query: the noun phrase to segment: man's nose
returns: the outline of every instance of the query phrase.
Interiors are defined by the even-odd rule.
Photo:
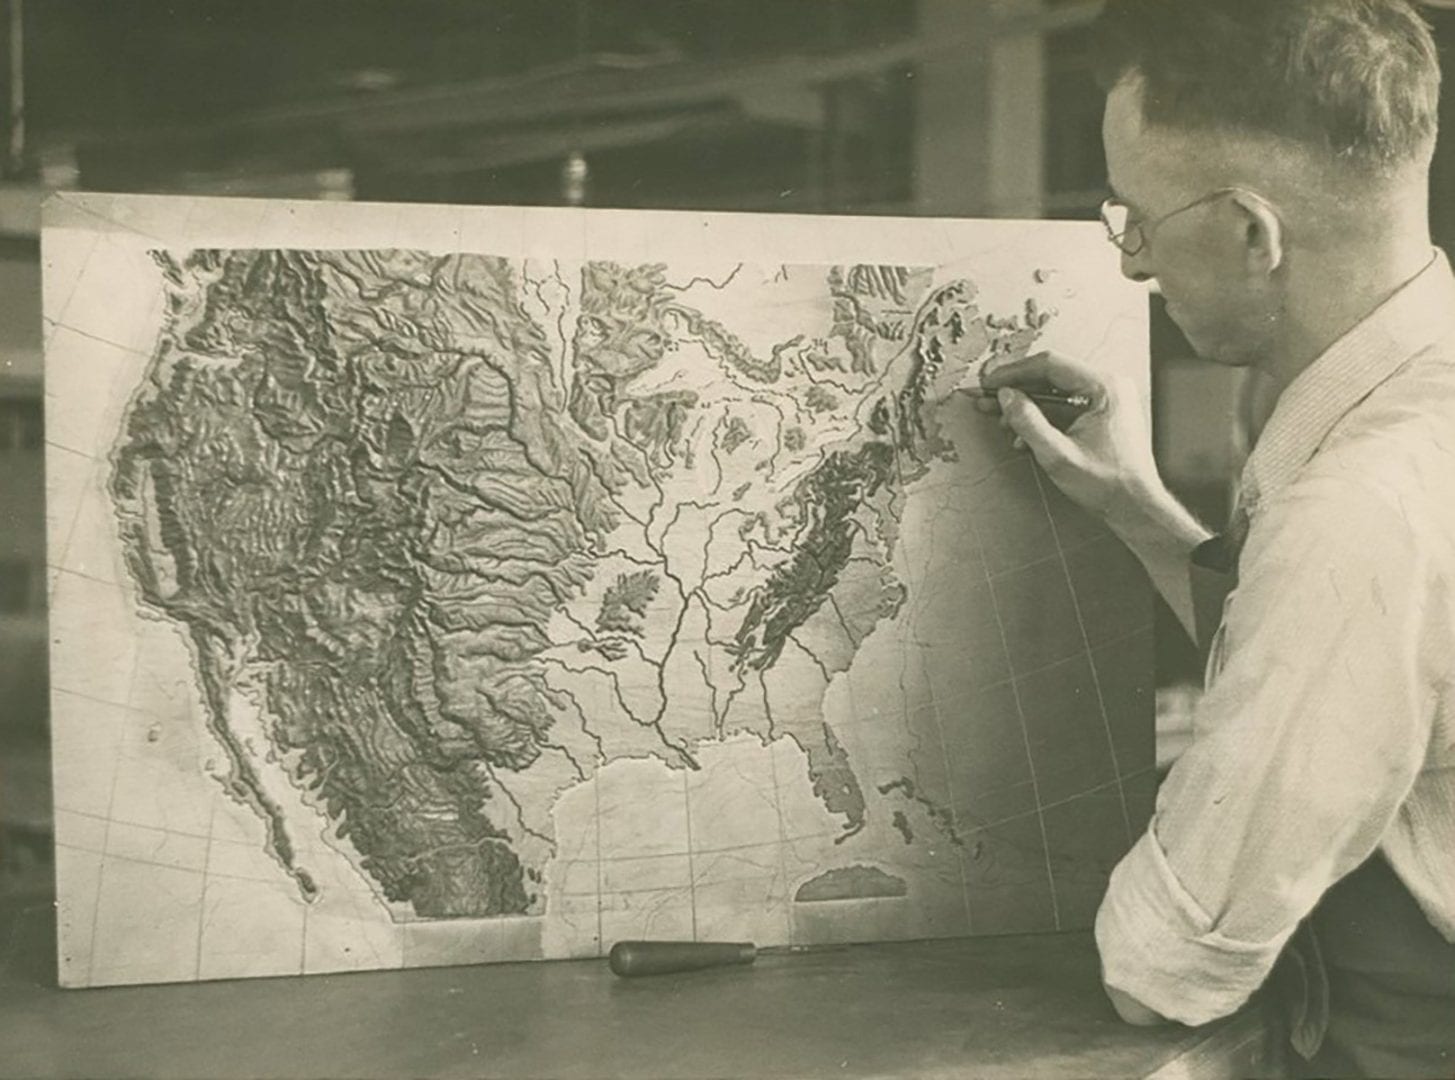
[[[1150,261],[1147,257],[1147,250],[1145,245],[1135,254],[1129,254],[1123,251],[1120,258],[1120,269],[1124,276],[1133,282],[1142,283],[1148,282],[1155,276],[1150,266]]]

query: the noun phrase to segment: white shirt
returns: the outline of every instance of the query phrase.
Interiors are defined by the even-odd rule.
[[[1168,1018],[1195,1025],[1233,1012],[1261,985],[1290,935],[1330,886],[1379,849],[1441,935],[1455,941],[1455,278],[1443,253],[1301,374],[1285,390],[1244,470],[1242,502],[1250,519],[1238,586],[1225,606],[1206,693],[1194,716],[1194,741],[1166,777],[1151,826],[1113,872],[1095,927],[1105,982]]]

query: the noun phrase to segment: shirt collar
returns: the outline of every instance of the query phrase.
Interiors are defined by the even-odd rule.
[[[1286,485],[1313,456],[1338,421],[1410,358],[1455,330],[1455,275],[1445,254],[1437,249],[1425,268],[1329,348],[1294,379],[1282,393],[1243,470],[1241,504],[1250,516],[1258,512],[1260,504]]]

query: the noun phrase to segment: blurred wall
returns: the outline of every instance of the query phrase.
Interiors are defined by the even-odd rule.
[[[40,393],[41,319],[40,269],[37,242],[32,238],[0,237],[0,753],[7,742],[43,736],[46,712],[45,648],[45,533],[42,410]]]
[[[7,380],[16,383],[27,379],[37,391],[41,370],[41,280],[38,242],[32,237],[25,238],[0,236],[0,387]]]
[[[0,236],[0,896],[20,882],[30,882],[49,856],[43,838],[49,828],[51,808],[47,739],[48,693],[46,645],[46,579],[42,402],[40,390],[41,324],[40,267],[38,245],[33,237]]]

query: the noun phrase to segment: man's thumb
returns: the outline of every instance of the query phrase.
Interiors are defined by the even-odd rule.
[[[1032,452],[1043,466],[1065,459],[1069,441],[1063,433],[1055,428],[1041,410],[1023,393],[1012,388],[1002,388],[997,395],[997,400],[1008,425]]]

